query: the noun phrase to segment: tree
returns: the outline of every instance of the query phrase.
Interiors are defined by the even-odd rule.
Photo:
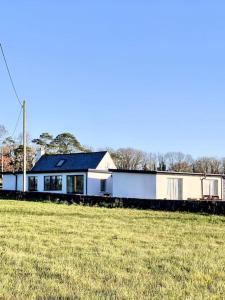
[[[141,169],[146,171],[150,170],[148,171],[155,171],[157,168],[157,158],[156,154],[152,153],[147,153],[143,152],[143,156],[141,164]]]
[[[158,165],[157,170],[160,171],[166,171],[167,167],[166,166],[166,158],[164,154],[160,153],[158,153],[157,157]]]
[[[4,171],[9,172],[13,172],[14,170],[14,151],[16,147],[16,143],[14,139],[11,137],[7,137],[3,142],[3,151],[4,155],[3,157]]]
[[[22,171],[23,169],[23,145],[18,145],[14,150],[14,171]],[[33,167],[34,161],[34,155],[35,157],[34,149],[30,147],[28,147],[26,148],[27,154],[27,170],[29,170]]]
[[[182,153],[183,152],[169,152],[165,154],[165,159],[168,169],[168,170],[172,171],[181,172],[192,172],[193,170],[193,159],[191,155]]]
[[[7,133],[7,132],[6,128],[2,125],[0,125],[0,139],[2,139]]]
[[[223,166],[222,161],[216,158],[212,157],[201,157],[195,161],[193,165],[193,169],[195,173],[207,173],[218,174],[222,172],[223,172]]]
[[[134,170],[142,170],[144,165],[147,163],[146,160],[146,154],[142,151],[136,149],[130,148],[121,148],[117,150],[109,149],[107,149],[111,155],[118,169],[125,169],[129,170],[133,169]]]
[[[56,152],[57,153],[61,154],[65,154],[69,153],[86,151],[86,150],[80,143],[73,134],[69,133],[64,133],[57,135],[50,144],[50,145]]]
[[[31,142],[39,146],[40,146],[44,149],[45,153],[49,153],[53,152],[54,147],[52,143],[53,143],[54,137],[53,139],[53,135],[52,135],[47,132],[45,132],[41,134],[39,138],[31,140],[33,141]]]
[[[172,169],[171,170],[175,172],[193,172],[193,165],[188,163],[189,162],[184,161],[183,162],[179,162],[174,164]]]

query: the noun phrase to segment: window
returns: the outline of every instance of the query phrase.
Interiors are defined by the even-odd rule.
[[[100,182],[100,190],[101,192],[105,192],[106,190],[106,179],[101,179]]]
[[[74,175],[70,176],[67,176],[67,193],[72,193],[83,194],[84,192],[84,176],[82,175]]]
[[[167,199],[174,200],[182,200],[183,188],[183,180],[179,178],[168,178],[167,181]]]
[[[63,160],[60,160],[56,165],[56,167],[61,167],[65,162],[64,158]]]
[[[38,179],[38,177],[34,176],[29,176],[28,179],[28,190],[31,191],[37,191]]]
[[[44,179],[44,190],[47,191],[57,191],[62,190],[62,176],[45,176]]]
[[[218,180],[212,179],[204,179],[203,182],[203,195],[206,196],[218,196]]]

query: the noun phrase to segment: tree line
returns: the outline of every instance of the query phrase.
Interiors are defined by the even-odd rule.
[[[225,158],[207,157],[205,156],[194,159],[191,155],[180,152],[154,153],[146,152],[132,148],[120,148],[118,149],[107,148],[99,150],[107,150],[111,155],[118,169],[157,171],[155,170],[164,171],[189,172],[200,173],[225,174]],[[35,154],[38,147],[42,148],[46,154],[65,154],[79,152],[90,152],[94,151],[91,147],[83,146],[73,134],[69,133],[61,133],[55,136],[47,132],[41,134],[38,138],[32,139],[27,135],[27,170],[31,169],[35,162]],[[7,131],[3,125],[0,125],[0,139],[3,151],[3,164],[4,170],[9,172],[22,171],[23,167],[23,153],[22,138],[21,134],[17,139],[8,136]],[[2,155],[0,158],[0,164],[2,164]]]

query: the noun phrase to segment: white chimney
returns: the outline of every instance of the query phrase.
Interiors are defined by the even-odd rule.
[[[35,163],[37,163],[37,162],[45,153],[44,149],[41,147],[39,148],[37,148],[35,156]]]

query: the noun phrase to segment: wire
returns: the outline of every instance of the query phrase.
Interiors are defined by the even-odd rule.
[[[15,87],[15,85],[12,78],[8,65],[3,49],[2,45],[0,42],[0,47],[1,51],[5,64],[8,74],[10,81],[16,97],[20,105],[22,106],[22,104],[18,95],[17,91]]]
[[[16,123],[15,127],[12,133],[11,137],[14,138],[14,136],[18,127],[18,126],[20,119],[22,111],[22,107],[21,106],[19,113]]]

